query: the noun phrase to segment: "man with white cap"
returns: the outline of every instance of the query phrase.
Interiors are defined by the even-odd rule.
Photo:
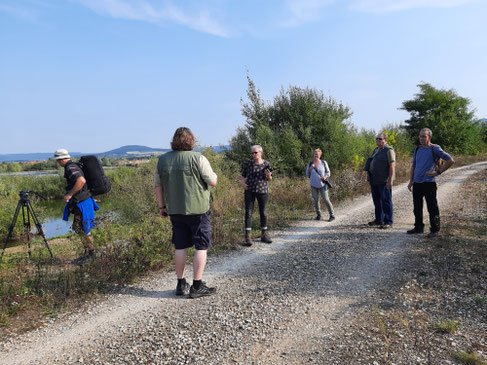
[[[74,263],[81,265],[94,257],[94,248],[93,239],[91,234],[91,230],[95,225],[94,218],[96,217],[94,212],[100,208],[91,196],[82,170],[80,166],[72,161],[67,149],[59,149],[55,152],[54,157],[58,164],[64,167],[64,176],[67,182],[66,193],[63,200],[67,203],[64,212],[63,219],[67,221],[70,213],[74,215],[72,228],[80,236],[84,246],[84,253],[78,259],[74,260]]]

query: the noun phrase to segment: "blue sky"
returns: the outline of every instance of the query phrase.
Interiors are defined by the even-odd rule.
[[[185,125],[191,128],[202,145],[227,144],[237,128],[245,123],[241,110],[240,98],[246,99],[246,70],[268,102],[288,85],[316,88],[349,106],[354,113],[351,120],[357,127],[379,130],[385,123],[401,123],[409,115],[398,109],[404,100],[412,98],[418,90],[416,84],[425,81],[438,88],[454,89],[462,96],[470,98],[479,118],[487,118],[487,40],[485,28],[487,0],[207,0],[0,0],[0,153],[49,152],[61,147],[80,152],[101,152],[129,144],[167,148],[175,128]]]

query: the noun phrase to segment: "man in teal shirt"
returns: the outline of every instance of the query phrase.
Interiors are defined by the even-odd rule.
[[[208,160],[201,153],[192,151],[196,140],[190,129],[182,126],[176,130],[171,143],[172,151],[161,155],[158,161],[154,176],[154,189],[160,212],[162,217],[170,217],[173,229],[172,242],[175,247],[175,265],[178,282],[176,289],[176,295],[185,295],[189,288],[189,298],[196,298],[216,294],[216,288],[207,287],[202,278],[207,258],[207,250],[212,244],[210,217],[210,195],[209,186],[217,186],[217,176],[213,171]],[[195,246],[195,253],[193,261],[193,285],[189,286],[184,276],[186,263],[187,248]]]

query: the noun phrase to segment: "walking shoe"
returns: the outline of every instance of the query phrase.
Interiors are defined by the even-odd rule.
[[[182,296],[188,293],[189,288],[190,290],[190,285],[187,283],[185,279],[181,279],[183,280],[178,280],[178,283],[176,289],[176,293],[174,293],[178,296]]]
[[[206,286],[206,283],[202,282],[199,288],[195,289],[193,285],[191,285],[189,293],[189,298],[193,298],[192,299],[201,297],[206,296],[210,296],[216,293],[216,288],[211,288]]]
[[[379,225],[379,226],[383,224],[383,222],[379,222],[374,220],[375,221],[368,222],[369,227],[370,226],[374,226]]]
[[[82,266],[88,259],[88,255],[84,254],[82,254],[82,255],[75,259],[70,262],[73,264]]]
[[[437,237],[438,233],[439,232],[431,232],[425,237],[430,238],[432,238]]]
[[[407,234],[420,234],[424,233],[424,230],[422,229],[414,228],[412,229],[407,231]]]
[[[379,228],[382,229],[388,229],[392,228],[392,225],[388,224],[381,224]]]
[[[331,222],[335,220],[335,216],[330,216],[328,220],[328,222]]]
[[[317,221],[321,220],[321,215],[317,215],[315,218],[315,220],[319,220]]]
[[[272,243],[272,241],[267,231],[268,230],[264,230],[263,232],[262,230],[261,241],[261,242],[268,243],[268,244]]]
[[[242,245],[248,247],[252,246],[252,242],[251,240],[250,233],[251,232],[247,231],[245,233],[245,239],[243,244],[242,242]]]

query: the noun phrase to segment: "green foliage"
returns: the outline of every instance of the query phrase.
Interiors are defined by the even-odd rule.
[[[237,134],[230,141],[231,150],[227,152],[228,159],[242,163],[249,158],[250,148],[253,144],[261,144],[264,150],[264,158],[272,163],[282,173],[286,175],[302,175],[306,164],[311,160],[314,149],[319,148],[323,150],[323,158],[327,160],[331,168],[348,165],[353,161],[356,155],[362,156],[367,153],[367,142],[353,127],[348,120],[353,113],[348,107],[330,97],[325,97],[323,93],[315,89],[290,86],[287,90],[281,89],[280,94],[275,97],[272,104],[265,103],[260,97],[260,93],[248,76],[248,88],[247,92],[248,102],[242,102],[242,113],[246,118],[246,126],[237,130]]]
[[[487,362],[486,362],[479,358],[479,356],[475,353],[470,353],[462,351],[457,351],[459,352],[453,352],[452,355],[455,359],[460,361],[464,364],[469,365],[487,365]]]
[[[433,324],[433,330],[440,333],[448,333],[450,334],[456,331],[458,327],[459,323],[458,321],[450,320],[445,320]]]
[[[474,117],[475,110],[470,109],[470,105],[471,101],[467,98],[459,96],[455,90],[436,89],[431,85],[427,83],[421,83],[417,86],[420,88],[420,92],[416,94],[414,99],[404,101],[400,109],[405,110],[411,114],[410,119],[406,120],[406,130],[416,142],[420,131],[424,127],[430,128],[433,132],[433,142],[440,145],[446,150],[458,154],[477,154],[481,152],[485,149],[485,141],[482,141],[481,132],[481,125]]]
[[[23,170],[26,171],[30,171],[49,170],[57,170],[62,171],[63,168],[58,164],[54,158],[50,158],[47,160],[38,162],[24,165]]]
[[[403,126],[392,124],[388,124],[382,128],[382,132],[384,132],[387,136],[387,144],[394,148],[394,150],[397,156],[410,156],[415,147],[415,142],[417,139],[417,135],[413,140],[409,134]]]
[[[41,177],[27,176],[0,176],[0,237],[5,237],[15,212],[16,207],[19,200],[19,192],[23,190],[35,191],[49,199],[61,198],[63,196],[65,181],[62,176],[45,176]],[[35,205],[39,199],[34,194],[30,194],[29,198],[40,220],[43,218],[43,211]],[[16,226],[14,232],[16,234],[22,231],[22,219],[17,219]]]
[[[483,297],[478,295],[473,298],[475,302],[476,303],[480,305],[486,304],[487,302],[487,297]]]

